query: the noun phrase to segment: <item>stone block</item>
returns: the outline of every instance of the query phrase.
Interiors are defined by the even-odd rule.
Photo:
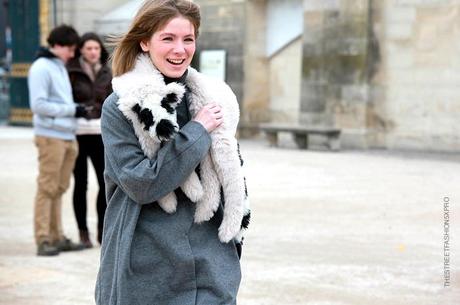
[[[426,23],[425,24],[421,23],[423,24],[418,24],[417,27],[418,28],[417,33],[415,45],[418,51],[429,52],[429,51],[433,51],[437,48],[436,47],[435,41],[436,43],[438,36],[438,30],[436,24]]]
[[[413,7],[396,7],[392,6],[392,7],[386,10],[385,17],[385,22],[390,23],[411,23],[415,22],[417,14],[416,13],[416,9]]]
[[[348,129],[343,129],[341,135],[341,147],[344,149],[366,149],[370,148],[369,141],[368,142],[369,135],[367,130],[359,129],[352,129],[346,128]]]
[[[388,68],[390,69],[409,68],[413,68],[415,60],[414,50],[411,46],[401,45],[394,43],[388,43],[386,49],[387,53],[387,57],[386,59]]]
[[[340,2],[340,9],[344,14],[354,16],[358,16],[362,15],[363,16],[367,15],[369,7],[369,0],[362,0],[346,1],[346,0]]]
[[[325,67],[327,75],[327,81],[338,84],[350,84],[361,83],[366,81],[367,73],[366,58],[365,54],[359,54],[354,56],[348,56],[340,55],[327,57],[325,61],[326,64]]]
[[[303,42],[302,53],[304,58],[310,58],[323,55],[323,51],[324,47],[321,41],[315,40],[311,42],[311,43],[304,40],[304,38],[302,44]]]
[[[326,107],[326,98],[327,84],[316,84],[309,82],[305,80],[302,80],[301,93],[301,104],[300,108],[302,112],[323,112]]]
[[[436,151],[449,152],[456,152],[460,151],[460,137],[456,135],[444,134],[440,134],[442,135],[434,135],[429,138],[429,146],[428,150]]]
[[[429,146],[427,139],[420,136],[421,135],[413,134],[411,135],[395,133],[388,133],[386,137],[386,144],[388,149],[397,150],[428,150]]]
[[[270,108],[284,114],[289,118],[297,118],[293,113],[298,112],[300,107],[301,59],[301,40],[299,39],[287,47],[270,59],[270,68],[269,72],[270,78]]]
[[[345,85],[341,87],[341,100],[345,101],[345,102],[353,104],[354,103],[368,103],[369,101],[369,88],[367,84],[363,84],[359,85]]]
[[[392,82],[402,85],[407,86],[413,86],[415,83],[415,74],[414,70],[409,68],[408,69],[404,69],[400,68],[402,69],[396,69],[392,70],[390,74],[391,76]]]
[[[452,4],[453,2],[457,2],[457,0],[393,0],[393,5],[407,7],[407,6],[414,7],[437,7],[448,6]]]
[[[322,12],[306,12],[305,11],[303,21],[304,19],[304,32],[314,31],[318,29],[322,29],[324,22],[324,13]]]
[[[340,111],[334,113],[334,120],[336,125],[342,128],[351,129],[366,129],[366,112],[367,106],[364,104],[350,103],[346,103],[346,101],[341,101],[343,106]]]
[[[401,22],[399,23],[395,23],[387,24],[386,30],[386,34],[388,39],[399,40],[408,40],[412,38],[414,34],[413,31],[413,23],[405,22]]]
[[[319,11],[334,10],[338,10],[340,7],[340,1],[338,0],[304,0],[304,11],[310,12],[311,11]]]
[[[227,58],[226,68],[227,74],[226,72],[227,78],[228,80],[235,81],[240,81],[243,79],[244,75],[244,71],[243,66],[241,63],[243,62],[243,58],[240,56],[232,56]]]
[[[333,117],[330,113],[320,112],[311,112],[301,111],[299,115],[299,123],[305,125],[309,125],[330,126],[334,126],[334,121]]]
[[[340,40],[340,44],[337,47],[337,53],[341,55],[349,56],[353,56],[366,53],[367,51],[367,38],[353,37],[348,37]]]

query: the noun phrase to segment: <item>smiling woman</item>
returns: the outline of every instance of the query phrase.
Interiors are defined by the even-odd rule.
[[[159,31],[155,32],[149,40],[140,42],[141,47],[144,52],[148,52],[156,68],[165,76],[173,78],[178,78],[182,76],[189,65],[195,52],[195,40],[194,27],[190,21],[183,17],[176,17],[167,23],[165,27]]]
[[[210,79],[190,67],[200,24],[200,12],[197,5],[188,0],[148,0],[139,10],[127,34],[120,39],[114,51],[112,68],[115,76],[112,82],[114,93],[104,103],[101,122],[105,153],[106,168],[105,177],[108,203],[104,224],[100,267],[96,288],[96,304],[101,305],[129,304],[182,305],[235,304],[241,278],[240,259],[244,228],[248,226],[250,214],[244,176],[241,169],[242,164],[235,135],[239,117],[238,103],[231,89],[221,81]]]

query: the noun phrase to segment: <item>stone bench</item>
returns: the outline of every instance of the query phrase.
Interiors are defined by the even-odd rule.
[[[287,132],[293,134],[295,143],[299,148],[306,149],[308,148],[308,135],[319,135],[327,137],[328,146],[331,150],[336,151],[340,150],[340,138],[341,130],[336,128],[329,127],[315,126],[304,126],[296,124],[270,123],[265,123],[259,125],[260,130],[264,131],[266,135],[268,140],[272,146],[278,146],[278,132]]]

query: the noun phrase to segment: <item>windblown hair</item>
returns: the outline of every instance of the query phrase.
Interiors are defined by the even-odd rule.
[[[133,69],[138,54],[143,52],[140,46],[141,42],[149,40],[156,31],[160,30],[173,18],[181,16],[189,20],[194,27],[195,37],[198,37],[201,19],[199,6],[191,1],[187,0],[146,0],[137,13],[127,33],[120,38],[115,40],[115,48],[112,57],[112,68],[114,76],[118,76],[127,72]]]

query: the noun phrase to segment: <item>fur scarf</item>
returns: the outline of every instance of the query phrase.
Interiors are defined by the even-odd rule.
[[[192,117],[205,105],[212,102],[216,102],[221,106],[224,117],[222,125],[210,133],[212,141],[210,151],[200,163],[200,180],[194,171],[180,187],[190,200],[196,203],[194,222],[199,223],[210,220],[218,208],[221,200],[221,186],[225,198],[223,219],[218,231],[219,239],[223,242],[228,242],[233,239],[240,243],[243,238],[243,232],[249,224],[250,212],[246,184],[242,169],[243,163],[239,153],[239,148],[235,136],[239,119],[239,107],[235,96],[230,88],[223,82],[209,78],[189,67],[185,82],[190,91],[189,97],[190,103],[189,109]],[[181,100],[185,92],[185,88],[182,84],[176,83],[165,84],[163,76],[153,65],[148,55],[140,54],[136,61],[134,69],[113,79],[112,84],[114,91],[119,97],[118,106],[121,111],[132,123],[142,149],[148,158],[154,158],[162,142],[171,140],[178,130],[175,108]],[[173,191],[158,201],[159,205],[168,213],[172,213],[176,210],[177,200]]]

